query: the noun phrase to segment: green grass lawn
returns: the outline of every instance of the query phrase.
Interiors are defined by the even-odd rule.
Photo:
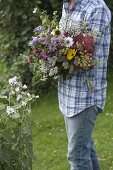
[[[38,100],[33,106],[33,119],[35,123],[34,122],[33,131],[33,139],[34,149],[36,156],[37,159],[33,166],[33,170],[69,170],[69,166],[67,160],[67,139],[64,124],[63,117],[58,108],[57,93],[58,92],[52,91],[49,94],[45,95]],[[100,114],[97,120],[93,135],[96,147],[100,162],[101,166],[101,170],[113,170],[113,103],[113,89],[112,91],[113,83],[113,79],[109,73],[108,76],[108,87],[107,100],[106,105],[105,112]]]

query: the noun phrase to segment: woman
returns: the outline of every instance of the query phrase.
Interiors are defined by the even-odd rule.
[[[94,128],[95,122],[99,113],[104,110],[105,101],[106,95],[106,89],[107,85],[106,81],[107,63],[109,53],[110,39],[110,30],[111,14],[108,8],[103,0],[63,0],[63,7],[62,16],[60,21],[60,25],[61,29],[69,32],[70,28],[75,29],[80,26],[80,21],[91,23],[90,24],[96,32],[97,30],[101,33],[96,39],[94,57],[101,61],[98,67],[94,68],[87,72],[88,77],[89,77],[93,84],[94,89],[92,93],[89,89],[88,89],[84,74],[80,74],[79,72],[75,72],[70,79],[66,79],[60,78],[58,84],[58,89],[59,107],[64,116],[67,133],[68,139],[68,160],[70,164],[71,170],[100,170],[100,168],[96,152],[94,146],[92,137],[92,133]]]

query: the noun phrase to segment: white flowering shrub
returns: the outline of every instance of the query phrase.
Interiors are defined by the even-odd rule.
[[[8,88],[10,88],[6,90],[9,92],[5,93],[8,95],[1,95],[0,98],[0,170],[31,170],[32,168],[32,160],[35,158],[34,155],[32,147],[32,138],[31,127],[32,123],[31,118],[31,104],[35,99],[39,97],[34,95],[27,92],[27,87],[26,85],[22,85],[19,78],[15,76],[15,77],[9,79]],[[1,89],[4,90],[4,88]]]

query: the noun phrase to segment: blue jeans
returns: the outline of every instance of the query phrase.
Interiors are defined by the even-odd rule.
[[[94,128],[95,122],[99,112],[98,113],[98,108],[95,106],[91,106],[80,113],[72,117],[64,117],[66,128],[68,139],[68,160],[70,164],[71,168],[71,170],[100,170],[98,159],[96,153],[93,142],[92,137],[92,133]]]

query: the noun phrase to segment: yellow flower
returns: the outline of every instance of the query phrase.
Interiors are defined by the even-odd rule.
[[[69,49],[68,53],[67,51],[67,56],[68,60],[70,60],[74,58],[77,52],[77,50],[73,49]]]

